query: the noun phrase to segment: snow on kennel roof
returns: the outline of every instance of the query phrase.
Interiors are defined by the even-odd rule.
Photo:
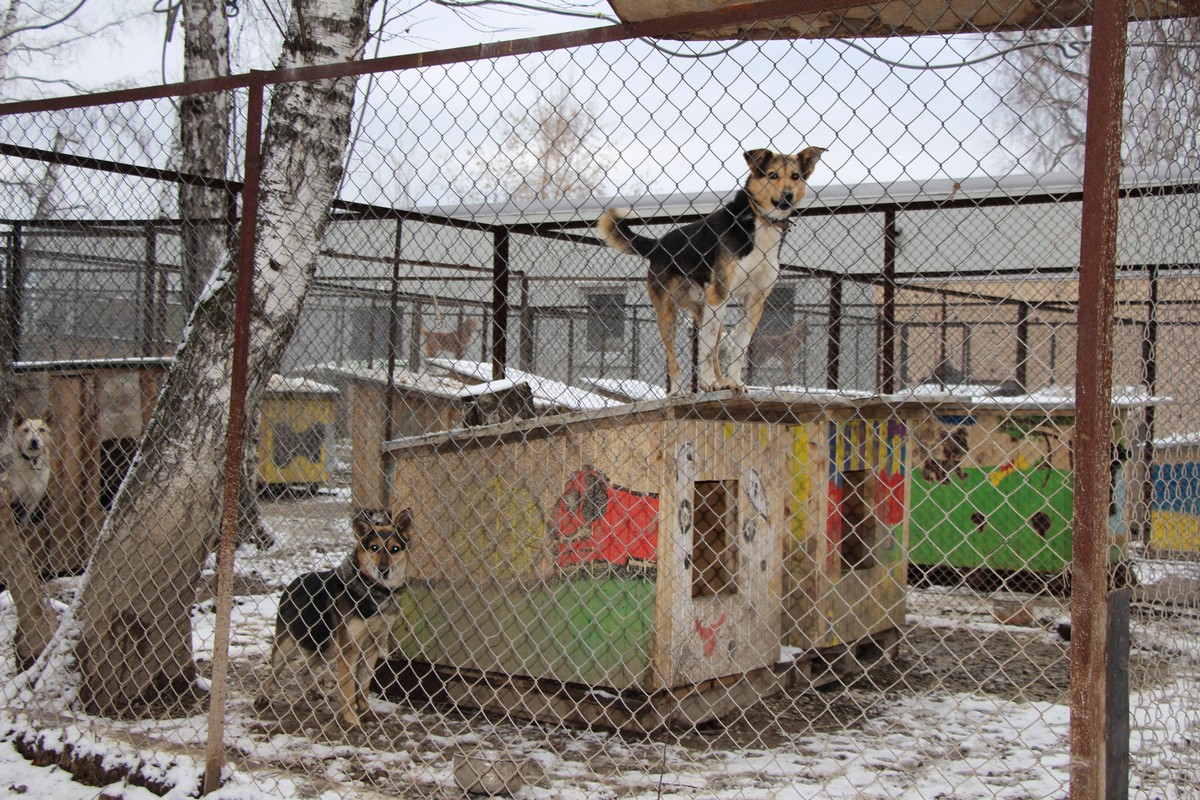
[[[955,403],[973,407],[1014,410],[1034,410],[1043,411],[1058,410],[1069,411],[1075,408],[1075,387],[1054,385],[1026,393],[1008,392],[1003,388],[992,385],[958,384],[941,385],[935,384],[922,384],[888,396],[891,401],[911,401],[928,404],[945,403]],[[1112,406],[1123,408],[1171,403],[1173,398],[1149,394],[1142,386],[1115,386],[1112,391]]]
[[[617,406],[622,404],[604,396],[533,374],[507,368],[505,371],[506,379],[514,384],[526,383],[530,386],[535,405],[542,408],[549,406],[560,409],[575,410],[597,409]],[[472,379],[487,381],[492,371],[491,365],[470,361],[438,358],[430,360],[430,364],[439,367],[457,375],[462,375]]]
[[[607,408],[623,405],[616,400],[557,381],[507,367],[505,371],[506,380],[516,384],[524,383],[530,386],[535,404],[541,407],[549,406],[561,409],[580,410]],[[469,380],[484,382],[491,381],[492,365],[469,360],[434,358],[428,363],[457,376],[462,376]]]
[[[1165,449],[1181,447],[1193,447],[1200,446],[1200,432],[1190,432],[1188,433],[1179,433],[1156,439],[1152,441],[1153,446],[1158,449]]]

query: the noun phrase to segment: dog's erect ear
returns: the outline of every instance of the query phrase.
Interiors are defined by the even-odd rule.
[[[753,177],[762,177],[765,173],[766,165],[775,154],[771,151],[766,149],[756,149],[747,151],[743,154],[746,161],[750,168]]]
[[[357,510],[352,521],[352,527],[356,535],[360,538],[375,533],[383,526],[391,526],[386,510],[378,509],[364,509]]]
[[[405,533],[412,527],[412,516],[410,508],[406,508],[398,514],[393,521],[395,530],[399,533]]]
[[[813,147],[807,147],[796,156],[800,160],[802,176],[806,180],[812,175],[816,165],[820,159],[821,155],[825,152],[825,148]]]

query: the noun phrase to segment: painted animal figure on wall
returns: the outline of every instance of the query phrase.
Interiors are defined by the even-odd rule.
[[[618,566],[649,567],[656,565],[657,556],[659,499],[657,494],[640,492],[613,485],[602,471],[586,465],[571,477],[564,489],[554,513],[554,524],[558,546],[557,563],[561,568],[599,562]]]

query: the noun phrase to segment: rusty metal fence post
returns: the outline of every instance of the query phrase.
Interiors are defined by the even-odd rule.
[[[1105,795],[1108,626],[1107,622],[1109,481],[1111,475],[1113,340],[1119,180],[1127,27],[1127,6],[1114,0],[1098,0],[1095,6],[1090,67],[1083,191],[1075,397],[1076,402],[1074,510],[1072,560],[1072,627],[1070,704],[1071,800],[1101,800]]]
[[[218,552],[217,594],[213,657],[213,671],[208,720],[208,731],[202,792],[207,794],[220,788],[223,763],[224,719],[228,694],[229,647],[233,589],[233,565],[237,541],[240,485],[242,474],[248,376],[249,334],[253,285],[260,168],[261,132],[265,82],[250,84],[247,122],[245,168],[238,259],[234,347],[232,358],[232,381]]]

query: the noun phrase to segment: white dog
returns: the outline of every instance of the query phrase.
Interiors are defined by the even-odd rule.
[[[27,519],[36,509],[47,492],[50,474],[50,427],[44,419],[27,419],[18,415],[14,419],[8,442],[6,477],[10,488],[10,501],[15,517],[19,520]]]

